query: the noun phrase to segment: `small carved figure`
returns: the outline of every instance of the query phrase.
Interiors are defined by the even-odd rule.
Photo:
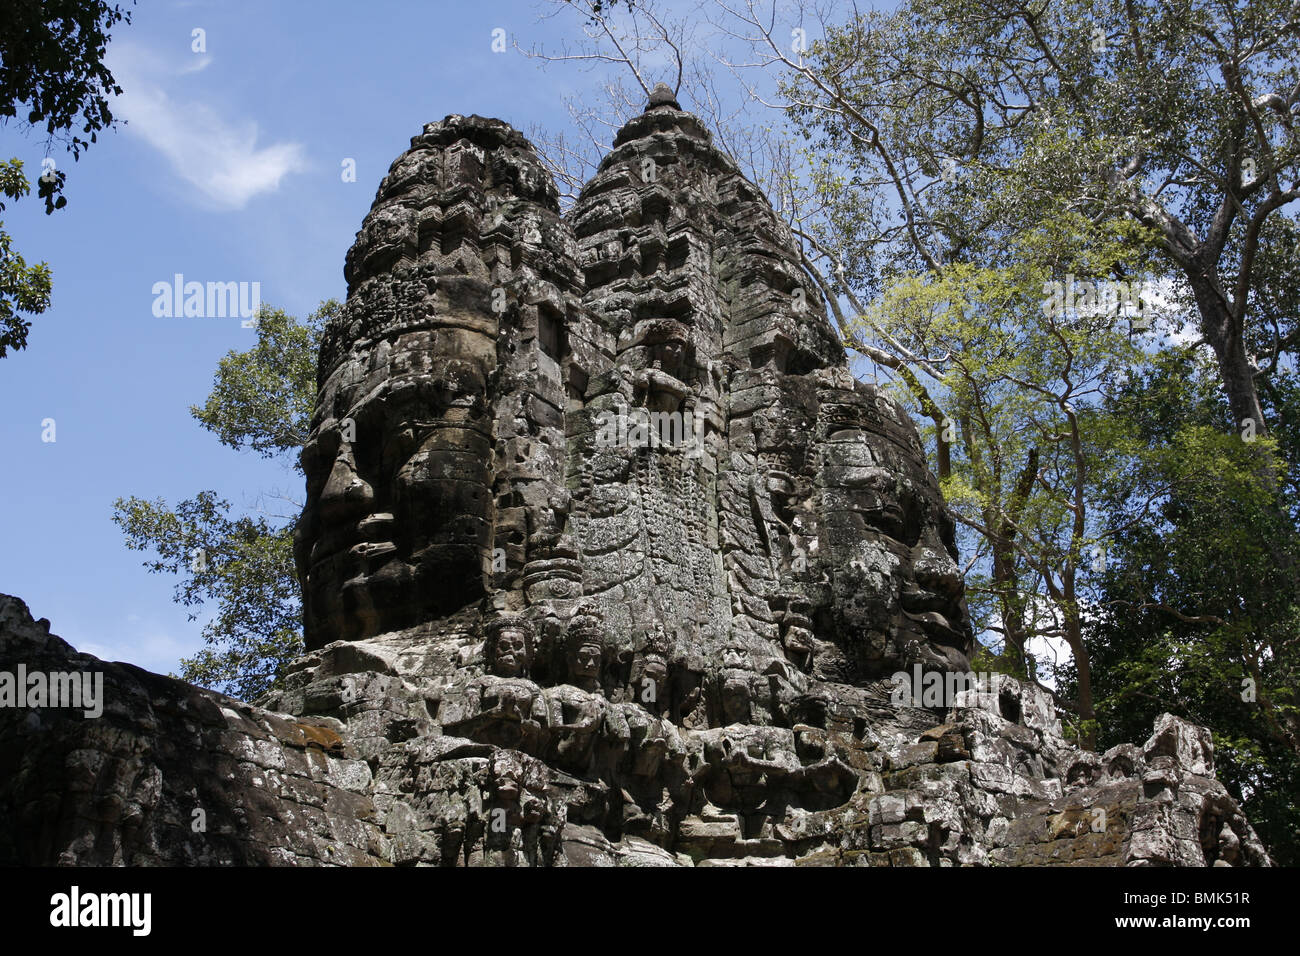
[[[502,677],[527,677],[533,660],[534,646],[534,629],[532,623],[522,616],[501,614],[484,624],[485,640],[485,654],[491,674]]]
[[[567,641],[567,664],[570,683],[588,692],[600,692],[601,682],[605,653],[605,643],[602,627],[603,623],[598,611],[589,605],[584,605],[569,623]]]

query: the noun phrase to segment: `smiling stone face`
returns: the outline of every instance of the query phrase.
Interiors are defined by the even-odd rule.
[[[450,611],[483,592],[484,560],[490,549],[492,421],[488,413],[489,362],[495,362],[495,345],[487,336],[469,329],[444,328],[410,332],[366,350],[357,350],[326,384],[319,405],[323,417],[304,448],[302,459],[307,479],[308,503],[296,536],[297,559],[306,573],[309,638],[315,646],[336,639],[352,639],[407,626]]]
[[[342,314],[325,330],[314,424],[302,454],[308,497],[295,534],[295,556],[304,592],[305,641],[310,649],[338,639],[352,640],[430,622],[482,597],[490,584],[499,542],[497,495],[519,496],[498,456],[499,421],[522,402],[515,370],[502,374],[522,335],[538,341],[544,321],[538,302],[552,277],[570,283],[572,268],[559,224],[555,187],[522,136],[502,122],[474,117],[450,117],[429,125],[391,168],[347,258],[348,299]],[[506,448],[507,458],[516,460],[536,449]],[[551,307],[564,311],[563,296],[554,296]]]
[[[846,641],[859,668],[873,675],[917,662],[941,669],[967,670],[973,642],[960,572],[954,559],[953,526],[917,446],[914,431],[901,427],[906,420],[903,410],[877,392],[860,386],[851,393],[838,396],[835,404],[822,407],[825,438],[821,446],[826,552],[837,612],[845,638],[857,634],[862,638]]]

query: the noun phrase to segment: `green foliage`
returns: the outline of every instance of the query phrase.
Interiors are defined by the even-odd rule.
[[[20,350],[25,347],[30,324],[19,313],[39,314],[48,307],[51,293],[51,272],[44,262],[29,266],[21,255],[12,248],[11,238],[0,220],[0,358],[4,357],[10,348]],[[23,165],[19,159],[12,159],[5,163],[0,163],[0,194],[9,199],[17,199],[30,193],[30,185],[22,171]],[[5,203],[0,199],[0,211],[4,211]]]
[[[101,0],[9,0],[0,7],[0,124],[14,118],[29,128],[44,128],[48,145],[60,140],[75,159],[97,139],[97,133],[115,125],[108,98],[122,92],[103,61],[112,26],[130,20],[130,12]],[[28,267],[0,223],[0,356],[25,348],[31,323],[17,313],[40,314],[49,306],[51,275],[45,262]],[[51,167],[38,176],[37,191],[48,214],[67,204],[62,192],[66,179],[65,171]],[[12,200],[27,195],[31,189],[17,157],[0,166],[0,193]]]
[[[154,552],[157,558],[144,562],[150,572],[182,576],[174,592],[177,603],[197,609],[189,615],[192,621],[207,601],[216,604],[216,614],[202,629],[207,648],[182,661],[182,678],[250,700],[270,689],[288,661],[301,652],[301,599],[292,552],[293,520],[275,523],[263,516],[231,515],[231,504],[207,490],[170,508],[162,499],[118,498],[113,518],[123,530],[129,549]],[[282,311],[265,307],[258,312],[258,342],[245,352],[231,351],[219,363],[212,390],[204,406],[190,408],[195,418],[230,448],[254,450],[265,457],[282,459],[301,475],[297,452],[306,437],[316,390],[315,371],[321,333],[325,324],[341,307],[330,299],[301,323]]]
[[[96,133],[114,124],[108,100],[122,91],[103,62],[111,28],[120,22],[130,23],[130,12],[101,0],[10,0],[0,13],[0,119],[21,118],[31,127],[44,127],[50,139],[63,138],[75,158],[96,139]]]
[[[284,662],[301,652],[300,601],[292,553],[292,525],[275,526],[261,517],[230,517],[230,503],[205,490],[170,509],[163,500],[148,501],[135,497],[116,500],[114,520],[122,527],[129,549],[154,551],[158,558],[144,563],[151,572],[183,575],[185,580],[176,586],[175,601],[188,607],[199,607],[209,600],[217,604],[217,615],[202,630],[209,647],[181,661],[181,677],[194,683],[215,688],[247,700],[269,689]]]
[[[1300,345],[1295,279],[1300,270],[1300,247],[1285,208],[1300,199],[1300,124],[1295,123],[1300,76],[1300,23],[1292,0],[1130,0],[1070,0],[1046,5],[980,0],[908,0],[895,10],[862,12],[830,26],[783,85],[790,117],[821,156],[818,195],[827,208],[808,228],[818,248],[834,250],[840,284],[872,296],[884,292],[890,273],[964,262],[1006,264],[1012,238],[1063,208],[1097,222],[1125,219],[1146,227],[1129,235],[1143,268],[1174,280],[1218,361],[1220,378],[1238,423],[1248,417],[1268,429],[1248,348],[1265,366]]]
[[[1294,572],[1300,547],[1293,516],[1297,505],[1293,488],[1272,478],[1281,468],[1264,467],[1291,438],[1281,430],[1270,440],[1245,441],[1224,429],[1230,414],[1214,388],[1213,371],[1193,354],[1175,350],[1158,356],[1148,374],[1137,376],[1108,403],[1108,411],[1130,423],[1153,450],[1113,477],[1105,490],[1109,509],[1123,518],[1087,629],[1103,746],[1145,737],[1158,714],[1168,711],[1213,728],[1219,776],[1244,804],[1251,821],[1280,863],[1300,864],[1300,699],[1300,584]],[[1280,420],[1295,421],[1293,405]]]
[[[305,444],[315,397],[317,353],[321,326],[338,308],[338,302],[331,301],[318,308],[303,324],[279,310],[270,309],[259,312],[257,345],[244,352],[231,352],[220,361],[213,389],[203,407],[191,406],[191,414],[224,444],[234,449],[249,448],[268,458],[294,453]]]

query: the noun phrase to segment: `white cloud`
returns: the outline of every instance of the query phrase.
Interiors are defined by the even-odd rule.
[[[213,61],[213,57],[207,54],[191,56],[186,66],[181,67],[177,70],[177,74],[184,75],[200,72],[210,66]]]
[[[289,141],[258,147],[258,125],[251,120],[230,120],[203,102],[175,100],[164,91],[159,81],[201,71],[212,61],[207,57],[186,62],[183,66],[164,67],[154,57],[130,47],[119,48],[111,67],[124,92],[113,105],[116,113],[127,121],[126,130],[139,136],[165,156],[177,175],[196,188],[201,199],[222,209],[242,209],[253,196],[277,189],[285,175],[305,169],[302,144]]]

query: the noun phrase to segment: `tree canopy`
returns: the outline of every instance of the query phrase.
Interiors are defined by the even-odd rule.
[[[144,563],[150,572],[180,575],[174,600],[193,609],[190,620],[196,619],[205,604],[216,604],[216,613],[202,630],[207,647],[182,662],[181,677],[250,700],[270,688],[287,662],[301,651],[301,596],[292,550],[292,532],[302,502],[288,501],[288,514],[240,514],[214,492],[206,490],[171,507],[163,499],[118,498],[113,515],[132,550],[153,552],[156,557]],[[302,475],[298,454],[307,434],[316,391],[316,364],[321,332],[340,304],[330,299],[301,322],[281,310],[263,307],[257,317],[258,341],[247,350],[232,351],[220,360],[207,402],[190,410],[197,421],[227,446],[284,462],[299,479]]]
[[[0,9],[0,123],[17,122],[21,128],[44,131],[47,152],[58,142],[76,159],[97,139],[98,133],[116,125],[109,100],[122,92],[104,61],[111,28],[120,23],[130,23],[131,13],[120,5],[97,0],[8,0]],[[0,221],[0,357],[26,347],[30,321],[22,316],[42,314],[50,303],[51,275],[46,263],[28,266]],[[44,200],[47,215],[65,206],[66,173],[48,157],[37,180],[37,196]],[[18,157],[0,165],[0,194],[14,201],[30,193],[30,183]]]

